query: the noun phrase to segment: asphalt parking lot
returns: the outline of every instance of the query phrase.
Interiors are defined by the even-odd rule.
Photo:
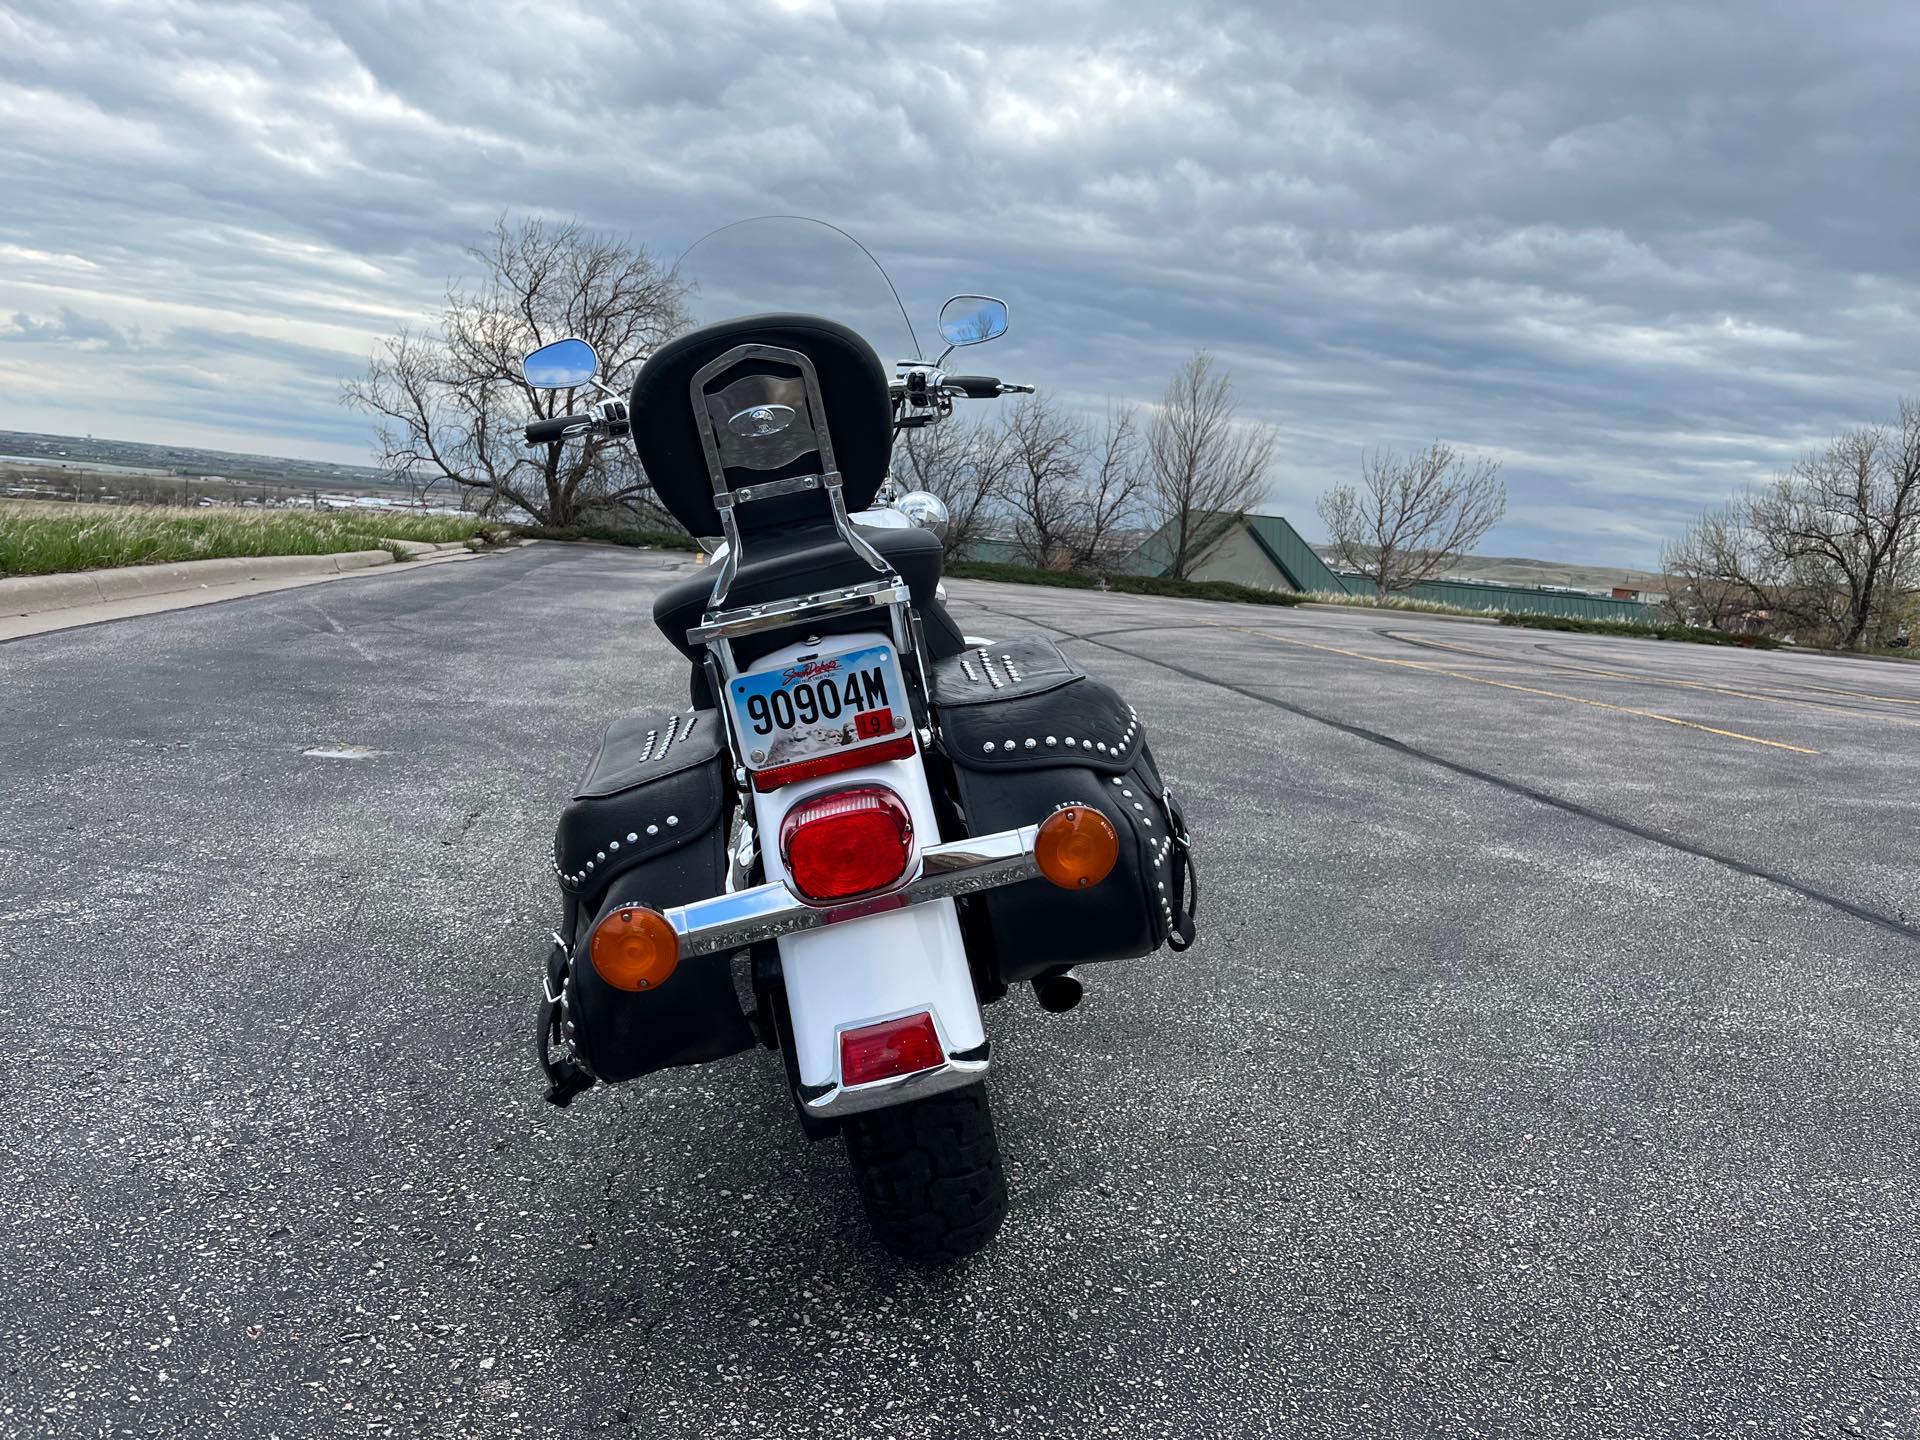
[[[0,1049],[8,1078],[0,1123],[0,1434],[30,1436],[1567,1436],[1920,1435],[1920,908],[1915,905],[1920,669],[1385,617],[954,583],[954,611],[972,634],[1045,628],[1130,696],[1195,826],[1205,889],[1198,947],[1096,972],[1080,1010],[1052,1018],[1018,995],[988,1017],[1014,1213],[990,1251],[953,1274],[902,1273],[866,1243],[838,1147],[805,1144],[762,1053],[589,1096],[564,1113],[542,1105],[530,1043],[554,815],[609,714],[684,703],[684,675],[649,625],[649,600],[684,558],[545,545],[414,575],[380,576],[0,644]]]

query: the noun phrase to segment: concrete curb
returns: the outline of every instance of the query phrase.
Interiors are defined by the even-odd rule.
[[[27,616],[76,607],[258,581],[347,573],[395,563],[395,557],[385,549],[320,555],[238,557],[0,579],[0,615]]]

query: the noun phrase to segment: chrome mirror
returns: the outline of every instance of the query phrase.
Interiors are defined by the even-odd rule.
[[[990,341],[1005,333],[1009,324],[1008,308],[1003,301],[991,297],[976,295],[957,295],[948,300],[942,308],[939,318],[939,331],[950,346],[957,347]]]
[[[529,387],[545,390],[570,389],[586,384],[598,373],[599,365],[597,354],[591,344],[579,338],[567,338],[536,349],[523,359],[523,372]]]

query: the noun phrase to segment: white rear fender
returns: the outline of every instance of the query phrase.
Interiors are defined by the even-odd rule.
[[[953,900],[941,899],[780,936],[778,940],[803,1100],[817,1114],[839,1114],[885,1105],[977,1078],[985,1069],[983,1025]],[[917,849],[941,839],[921,756],[885,761],[751,795],[766,881],[783,884],[789,876],[780,845],[782,822],[793,809],[813,796],[865,784],[883,785],[899,796],[911,817]],[[840,1036],[846,1030],[923,1011],[929,1013],[948,1063],[936,1070],[850,1087],[842,1085]],[[856,634],[782,648],[755,664],[755,670],[793,663],[804,655],[828,656],[886,641],[884,634]]]

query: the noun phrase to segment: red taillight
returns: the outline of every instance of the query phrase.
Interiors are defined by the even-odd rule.
[[[909,732],[878,744],[847,747],[810,759],[753,772],[752,782],[756,791],[766,793],[789,784],[886,761],[912,759],[916,753],[914,737]]]
[[[840,1036],[841,1084],[850,1086],[934,1068],[946,1062],[930,1012],[922,1013],[843,1031]]]
[[[904,804],[894,792],[882,786],[863,786],[819,795],[802,802],[783,820],[780,849],[795,889],[811,901],[838,901],[869,894],[895,883],[906,873],[913,851],[913,822]]]

